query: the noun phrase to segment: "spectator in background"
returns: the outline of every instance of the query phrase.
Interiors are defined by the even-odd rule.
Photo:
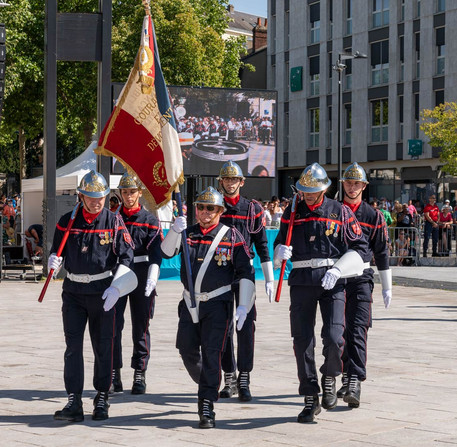
[[[29,227],[25,232],[25,236],[26,236],[33,239],[35,243],[34,254],[40,256],[43,254],[43,225],[39,224],[34,224],[29,226]]]
[[[400,230],[398,236],[398,237],[395,242],[396,251],[396,255],[398,258],[397,262],[397,266],[402,266],[403,264],[404,259],[408,256],[409,250],[409,238],[405,235],[405,231],[404,230]]]
[[[429,202],[424,208],[424,232],[423,253],[423,257],[427,256],[428,245],[431,236],[432,239],[432,256],[438,256],[437,250],[439,231],[439,209],[436,203],[436,197],[433,193],[429,198]]]
[[[408,228],[412,226],[413,222],[413,217],[410,213],[408,208],[408,204],[404,203],[402,206],[401,213],[400,211],[397,215],[397,222],[396,226],[399,227],[403,227]]]
[[[416,207],[414,205],[412,200],[410,199],[408,202],[408,209],[409,213],[413,216],[413,219],[416,219],[418,215],[418,213]]]
[[[2,213],[3,216],[7,217],[11,228],[14,228],[16,212],[14,208],[12,199],[7,199],[6,205],[4,205]]]
[[[400,225],[397,225],[397,216],[402,212],[403,208],[399,201],[395,201],[395,203],[392,211],[391,212],[392,222],[391,227],[396,227]]]
[[[383,209],[384,208],[379,208],[379,204],[377,200],[373,200],[370,204],[373,208],[378,209],[381,211],[384,216],[386,223],[387,226],[390,226],[392,223],[392,218],[389,212],[388,211]]]
[[[454,208],[453,217],[453,223],[456,224],[457,224],[457,204]]]
[[[439,217],[439,251],[441,255],[448,256],[451,250],[451,226],[453,222],[450,206],[445,204],[442,208]]]
[[[268,209],[271,215],[271,226],[278,227],[279,229],[281,218],[283,213],[283,209],[280,206],[280,202],[278,197],[274,195],[271,199],[270,204]]]
[[[109,201],[110,209],[110,211],[115,212],[116,212],[119,206],[119,201],[117,197],[116,196],[112,196]]]

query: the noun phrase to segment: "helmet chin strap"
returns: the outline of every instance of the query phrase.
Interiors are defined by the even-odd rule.
[[[325,191],[321,191],[321,192],[317,197],[313,204],[314,205],[319,204],[323,196]]]
[[[349,197],[349,196],[346,192],[345,188],[343,187],[344,192],[344,196],[347,197],[352,200],[356,200],[360,197],[363,192],[364,189],[363,189],[359,192],[355,198]]]

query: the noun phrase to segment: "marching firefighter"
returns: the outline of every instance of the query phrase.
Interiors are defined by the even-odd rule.
[[[230,161],[222,166],[218,179],[223,194],[226,210],[220,218],[223,224],[233,227],[242,234],[250,250],[251,258],[255,257],[254,246],[260,259],[262,269],[265,279],[265,289],[271,303],[274,291],[274,283],[273,268],[268,249],[268,243],[264,223],[264,212],[262,206],[254,200],[250,201],[240,195],[240,190],[243,186],[245,179],[239,165]],[[256,309],[254,305],[248,315],[242,330],[237,330],[237,354],[235,359],[235,354],[233,337],[234,329],[232,324],[230,328],[227,347],[222,360],[222,367],[224,371],[225,386],[220,393],[220,398],[229,398],[234,394],[238,393],[238,399],[244,402],[252,400],[250,389],[250,373],[253,369],[254,355],[254,340]],[[233,286],[236,302],[239,303],[239,296],[238,281]],[[237,377],[237,367],[239,372]]]
[[[137,285],[136,274],[130,269],[133,265],[133,252],[131,238],[119,214],[115,214],[104,207],[106,197],[110,190],[103,176],[97,172],[92,170],[83,177],[77,190],[82,204],[81,210],[77,213],[61,257],[56,254],[72,214],[70,212],[60,218],[56,228],[47,268],[57,270],[63,264],[67,272],[63,283],[62,300],[62,311],[66,348],[64,360],[64,375],[65,387],[68,394],[68,402],[62,410],[55,413],[54,419],[80,423],[84,418],[83,407],[81,399],[84,379],[83,346],[84,333],[87,321],[95,358],[93,384],[97,392],[94,402],[93,420],[104,420],[108,418],[108,394],[111,383],[113,339],[115,324],[115,305],[120,296],[130,293]]]
[[[291,214],[291,205],[286,209],[281,220],[280,230],[275,241],[274,261],[275,267],[279,267],[283,260],[291,259],[292,263],[292,270],[289,276],[290,294],[291,301],[290,308],[291,331],[299,378],[299,394],[304,396],[304,408],[296,420],[301,423],[313,422],[315,417],[321,410],[318,394],[320,390],[315,359],[315,334],[314,329],[318,303],[322,314],[322,335],[324,362],[320,369],[322,390],[322,407],[329,410],[337,406],[336,377],[341,374],[342,366],[341,358],[344,342],[344,278],[361,274],[368,246],[358,223],[349,208],[332,199],[328,199],[324,194],[331,183],[325,170],[317,163],[313,163],[304,170],[295,186],[301,199],[297,205],[290,246],[284,244]]]
[[[343,386],[338,390],[337,395],[348,403],[349,407],[356,408],[360,406],[361,384],[366,378],[367,344],[367,336],[368,330],[371,326],[372,306],[372,293],[374,285],[374,272],[370,266],[370,262],[373,256],[377,265],[382,287],[382,295],[386,309],[390,305],[392,294],[392,275],[389,266],[389,255],[387,227],[382,213],[372,207],[362,200],[362,194],[368,183],[365,171],[358,163],[353,163],[345,170],[341,180],[344,192],[344,198],[343,203],[350,208],[355,215],[368,242],[369,249],[363,259],[365,263],[365,268],[362,275],[347,280],[346,287],[346,299],[345,318],[346,324],[344,337],[345,343],[343,357],[343,374],[342,378]]]
[[[185,289],[178,309],[179,321],[176,346],[191,377],[198,385],[198,412],[200,419],[199,428],[212,428],[216,425],[213,404],[218,398],[221,370],[220,360],[225,348],[227,333],[233,317],[233,294],[231,286],[236,276],[239,281],[239,304],[236,310],[237,328],[241,330],[253,305],[254,293],[254,277],[250,261],[249,250],[243,238],[239,232],[222,224],[219,219],[224,210],[223,196],[213,188],[209,187],[200,194],[195,202],[197,224],[192,226],[188,230],[187,242],[189,250],[193,286],[195,293],[196,307],[192,307],[189,287],[183,255],[181,261],[181,280]],[[177,254],[181,248],[182,232],[187,226],[185,217],[181,216],[176,219],[161,245],[163,256],[168,259]]]
[[[158,219],[140,205],[139,201],[142,196],[142,185],[137,177],[128,173],[123,173],[118,186],[122,202],[121,215],[132,238],[134,249],[134,270],[138,279],[138,287],[127,296],[120,297],[116,305],[116,331],[113,355],[113,367],[111,392],[119,392],[123,391],[120,371],[123,365],[122,358],[122,332],[124,325],[124,314],[128,297],[132,324],[133,353],[131,359],[131,367],[134,371],[131,394],[144,394],[146,390],[145,374],[150,356],[150,339],[149,324],[154,314],[156,287],[159,275],[162,256],[161,258],[160,244],[163,238],[162,233]]]

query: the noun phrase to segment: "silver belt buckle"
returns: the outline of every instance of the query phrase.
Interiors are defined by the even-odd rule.
[[[206,293],[200,293],[202,294],[198,294],[198,300],[202,302],[205,302],[209,300],[208,294]]]
[[[81,281],[83,283],[88,283],[92,282],[90,280],[90,275],[88,274],[84,274],[83,276],[82,274]]]
[[[318,259],[312,259],[311,262],[311,267],[313,268],[317,268],[319,267],[319,263]]]

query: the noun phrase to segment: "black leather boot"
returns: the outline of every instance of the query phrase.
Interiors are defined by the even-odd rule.
[[[347,391],[348,387],[348,376],[346,372],[343,372],[342,377],[342,384],[341,388],[337,391],[337,397],[339,398],[343,398]]]
[[[145,371],[143,370],[136,369],[134,373],[133,385],[132,387],[131,394],[143,394],[146,392]]]
[[[112,372],[112,381],[109,393],[110,394],[116,393],[123,392],[123,385],[121,380],[121,376],[120,369],[113,369]]]
[[[312,395],[310,396],[305,396],[304,399],[305,406],[297,418],[297,422],[302,423],[309,423],[314,422],[314,417],[321,412],[321,408],[318,395]]]
[[[215,427],[215,413],[213,410],[213,402],[207,399],[198,399],[198,413],[200,418],[199,427],[204,429],[213,428]]]
[[[236,394],[237,394],[238,390],[237,389],[237,381],[236,372],[232,372],[228,373],[224,373],[225,387],[220,391],[219,396],[221,398],[229,398]]]
[[[108,392],[98,392],[94,400],[94,408],[92,418],[94,420],[105,420],[109,418],[108,411],[109,407],[108,398]]]
[[[337,405],[338,399],[336,393],[336,378],[329,376],[323,376],[321,382],[323,392],[322,395],[322,407],[327,410],[332,409]]]
[[[357,408],[360,406],[361,388],[361,382],[359,381],[357,376],[350,376],[348,385],[348,389],[344,396],[344,401],[349,404],[347,405],[352,408]]]
[[[61,420],[71,422],[80,422],[84,420],[84,416],[82,403],[81,394],[70,393],[68,396],[68,401],[63,409],[55,412],[54,417],[55,420]]]
[[[251,401],[252,399],[249,386],[250,384],[250,373],[248,372],[240,372],[237,381],[238,397],[239,401],[246,402]]]

